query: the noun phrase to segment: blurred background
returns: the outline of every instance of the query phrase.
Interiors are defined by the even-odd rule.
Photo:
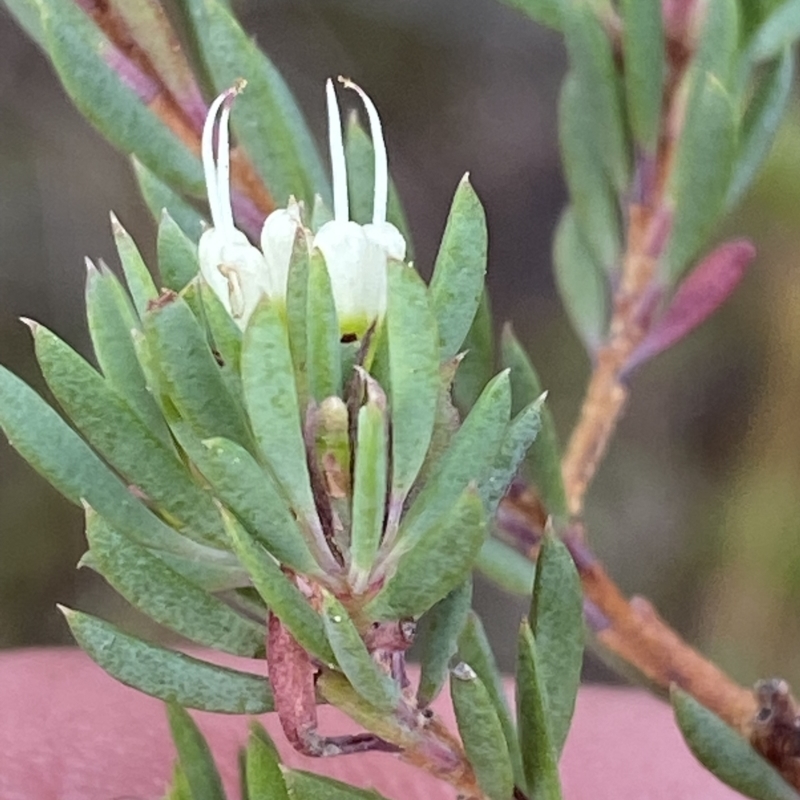
[[[696,334],[636,374],[630,406],[587,502],[591,542],[625,592],[647,595],[675,627],[744,683],[777,673],[800,685],[800,397],[800,107],[796,99],[765,171],[724,232],[752,237],[760,258],[729,304]],[[275,62],[295,93],[320,144],[325,141],[323,80],[330,75],[349,74],[369,92],[383,115],[392,169],[409,219],[420,271],[429,275],[453,191],[467,169],[488,213],[490,236],[490,287],[497,327],[510,319],[542,376],[564,442],[577,413],[590,366],[556,299],[550,266],[550,237],[566,196],[559,165],[555,108],[565,62],[560,38],[493,0],[255,0],[233,3],[244,24]],[[101,257],[117,268],[107,215],[112,208],[151,259],[155,243],[154,225],[140,199],[128,165],[72,108],[45,59],[0,9],[0,361],[42,391],[27,329],[17,321],[21,314],[39,320],[87,356],[90,346],[83,311],[84,256]],[[83,550],[82,515],[39,478],[3,440],[0,444],[0,647],[68,643],[70,637],[53,604],[59,602],[91,610],[142,632],[147,624],[127,611],[95,575],[73,568]],[[509,668],[521,604],[479,580],[476,600],[504,667]],[[595,664],[589,677],[608,676]]]

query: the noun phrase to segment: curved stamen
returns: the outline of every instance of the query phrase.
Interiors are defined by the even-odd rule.
[[[216,167],[216,163],[213,150],[213,135],[219,110],[226,98],[228,93],[224,92],[213,101],[208,111],[203,128],[201,142],[201,155],[213,227],[217,227],[221,220],[219,205],[218,181]]]
[[[373,224],[383,224],[386,220],[388,197],[388,158],[380,120],[376,107],[366,93],[356,84],[350,80],[339,76],[339,80],[344,86],[357,92],[361,99],[367,112],[373,144],[375,162],[374,174]]]
[[[219,227],[229,231],[234,227],[231,203],[230,184],[230,144],[229,121],[231,105],[231,101],[234,95],[230,94],[223,104],[220,119],[218,132],[217,179],[218,200],[220,213],[220,222]]]
[[[338,222],[347,222],[349,218],[349,203],[345,156],[342,135],[342,126],[339,107],[332,81],[328,79],[326,83],[326,89],[330,152],[332,172],[334,219]]]

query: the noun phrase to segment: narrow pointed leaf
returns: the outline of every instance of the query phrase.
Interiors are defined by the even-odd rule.
[[[125,485],[118,479],[89,447],[38,394],[10,372],[0,366],[0,424],[12,446],[46,479],[69,500],[77,505],[84,499],[116,528],[140,544],[180,555],[195,554],[202,551],[214,552],[190,542],[163,523],[129,492]]]
[[[662,98],[662,86],[665,69],[664,56],[664,38],[661,3],[657,0],[623,0],[620,7],[623,25],[624,74],[628,111],[634,136],[640,146],[650,153],[654,152],[658,137]]]
[[[386,800],[383,796],[373,790],[360,789],[330,778],[305,771],[284,769],[284,778],[291,800]]]
[[[783,0],[766,18],[755,32],[748,47],[747,54],[752,63],[756,63],[769,60],[777,56],[788,46],[793,45],[800,36],[800,0]]]
[[[286,321],[291,357],[294,369],[296,388],[300,407],[305,407],[308,395],[307,344],[307,328],[308,290],[310,259],[305,234],[298,229],[295,239],[288,270],[286,300]]]
[[[192,241],[170,214],[168,210],[164,208],[160,217],[157,242],[157,255],[159,271],[163,287],[179,293],[197,276],[199,269],[197,246],[196,242]]]
[[[573,207],[568,207],[562,215],[556,230],[553,245],[554,274],[559,295],[573,328],[590,353],[595,353],[607,335],[610,305],[608,278],[591,253],[579,228]]]
[[[598,279],[597,272],[613,273],[618,271],[622,242],[620,209],[612,184],[600,154],[602,142],[590,133],[595,122],[593,105],[586,99],[590,88],[581,83],[577,74],[573,71],[567,75],[562,86],[559,103],[559,141],[566,180],[571,200],[571,224],[576,232],[571,238],[580,237],[580,252],[577,244],[571,244],[571,252],[564,252],[565,257],[582,256],[576,266],[562,264],[559,271],[586,274],[584,293],[593,298],[597,296],[596,286]],[[599,325],[580,324],[575,327],[581,332],[588,328],[594,333]],[[590,306],[590,320],[596,320],[599,312]],[[553,246],[558,254],[558,240]],[[586,312],[585,302],[579,312]],[[591,255],[588,261],[584,253]]]
[[[492,800],[508,800],[513,793],[514,783],[512,767],[501,724],[488,691],[472,668],[462,661],[451,673],[450,690],[460,736],[482,791]]]
[[[541,429],[528,453],[525,464],[525,469],[529,476],[535,483],[540,496],[549,513],[561,517],[567,517],[566,498],[561,475],[560,454],[555,425],[551,413],[545,404],[541,411]],[[502,361],[504,366],[510,370],[512,393],[512,413],[516,414],[524,407],[538,398],[542,393],[541,383],[527,355],[511,329],[509,325],[503,330],[502,343]]]
[[[677,147],[675,159],[666,189],[674,209],[671,234],[662,259],[663,273],[668,285],[674,285],[685,271],[698,251],[710,235],[720,213],[729,185],[736,146],[737,129],[734,106],[729,95],[716,77],[709,73],[694,73],[696,83],[690,93],[684,126]]]
[[[529,619],[538,650],[537,677],[547,707],[551,742],[555,755],[559,757],[566,739],[573,713],[579,685],[584,650],[583,597],[579,576],[567,548],[552,535],[545,535],[538,558]]]
[[[315,192],[329,197],[328,180],[312,137],[291,92],[273,64],[241,27],[225,4],[217,0],[181,0],[180,5],[217,93],[223,92],[243,76],[247,81],[246,91],[237,102],[232,118],[233,129],[278,206],[284,206],[291,195],[303,200],[311,207]]]
[[[267,462],[299,514],[309,519],[317,517],[310,485],[297,396],[287,330],[278,308],[264,299],[254,311],[244,335],[242,357],[242,380],[247,408],[262,458]]]
[[[178,753],[178,759],[190,790],[193,800],[226,800],[220,776],[217,770],[208,744],[196,724],[185,710],[175,702],[168,702],[167,707],[167,714],[172,737]]]
[[[590,0],[575,0],[562,5],[562,20],[568,56],[586,106],[586,120],[592,120],[592,125],[583,128],[584,135],[596,137],[598,154],[616,191],[620,193],[627,189],[630,161],[624,126],[620,87],[610,40]]]
[[[274,744],[264,728],[258,723],[254,721],[251,725],[245,757],[246,786],[250,800],[290,800],[283,776],[278,752]]]
[[[535,571],[534,565],[523,555],[496,538],[489,538],[481,548],[476,565],[482,574],[510,594],[522,597],[530,597],[533,587]]]
[[[273,710],[273,700],[268,681],[257,675],[238,671],[201,661],[190,656],[153,645],[124,633],[109,623],[78,611],[62,609],[76,641],[98,665],[121,682],[154,697],[178,703],[183,706],[212,712],[239,714],[260,714]]]
[[[366,404],[359,409],[358,418],[352,505],[352,519],[350,553],[351,557],[351,578],[356,590],[366,588],[365,583],[376,557],[382,535],[387,495],[388,465],[387,442],[388,433],[385,409],[374,399],[370,398]]]
[[[469,665],[480,679],[490,698],[501,726],[503,735],[511,761],[515,784],[521,787],[525,787],[525,778],[516,727],[505,695],[502,678],[480,618],[473,611],[468,616],[458,640],[458,658]]]
[[[388,306],[385,324],[389,343],[390,403],[393,433],[392,456],[393,471],[391,489],[393,497],[402,501],[416,477],[423,462],[432,435],[439,385],[439,344],[436,322],[425,285],[415,270],[401,263],[390,263],[388,271]]]
[[[215,360],[218,362],[231,391],[237,398],[242,396],[241,371],[241,353],[243,337],[242,332],[216,294],[204,280],[195,283],[199,288],[199,295],[203,311],[203,317],[213,342]]]
[[[47,51],[67,92],[82,114],[114,145],[127,154],[135,154],[140,161],[167,183],[201,197],[205,189],[200,161],[184,144],[148,107],[142,98],[151,98],[156,85],[105,38],[87,14],[82,11],[78,4],[59,0],[40,0],[43,11],[42,19]]]
[[[447,678],[450,662],[458,648],[458,639],[466,623],[472,600],[472,581],[471,576],[437,603],[422,619],[422,649],[420,655],[420,678],[417,696],[420,707],[426,707],[437,697]]]
[[[89,329],[96,357],[107,382],[126,402],[153,434],[157,436],[163,443],[171,445],[169,433],[162,414],[155,399],[148,389],[146,379],[138,358],[131,332],[141,326],[128,297],[115,275],[104,267],[99,271],[90,265],[88,273],[85,296]]]
[[[232,608],[215,597],[199,589],[145,549],[117,533],[96,513],[87,508],[87,537],[95,563],[93,567],[130,603],[152,619],[194,642],[239,656],[253,657],[263,653],[266,633],[264,626],[238,615]]]
[[[465,490],[454,506],[420,535],[400,542],[397,552],[395,573],[389,577],[381,590],[367,608],[376,618],[393,619],[418,616],[428,610],[457,586],[464,581],[471,571],[485,536],[486,522],[483,505],[477,492],[471,487]]]
[[[403,546],[411,546],[419,536],[426,532],[450,510],[469,484],[474,481],[479,487],[487,477],[501,445],[507,428],[511,398],[511,392],[508,373],[504,372],[494,378],[486,388],[468,416],[453,438],[449,448],[439,461],[427,483],[414,500],[400,527],[400,541],[407,539]]]
[[[486,269],[488,241],[485,212],[466,174],[460,182],[455,194],[437,256],[429,288],[434,314],[436,318],[441,348],[440,359],[444,361],[453,357],[459,352],[475,317],[483,292]]]
[[[704,16],[698,26],[697,40],[698,44],[693,60],[693,68],[699,73],[712,73],[730,91],[738,53],[740,32],[739,27],[740,3],[736,0],[717,0],[704,6]]]
[[[494,461],[481,484],[480,492],[488,518],[493,518],[501,501],[541,428],[541,413],[546,397],[542,396],[524,408],[508,425],[502,443]]]
[[[519,739],[529,796],[533,800],[562,800],[557,764],[557,757],[553,744],[545,690],[540,672],[539,649],[527,621],[523,621],[518,642],[518,652],[516,678],[517,716],[519,728]]]
[[[331,594],[325,591],[323,600],[322,617],[327,636],[339,667],[357,692],[374,707],[389,712],[395,709],[400,699],[398,687],[386,673],[382,671],[370,655],[357,629],[343,605]]]
[[[164,800],[193,800],[191,790],[185,775],[179,764],[175,764],[173,771],[173,779],[172,783],[163,799]]]
[[[86,361],[67,345],[40,324],[34,327],[35,351],[43,374],[53,394],[75,424],[98,452],[119,472],[154,504],[169,515],[171,525],[192,539],[215,546],[226,545],[227,538],[210,494],[198,486],[173,449],[164,444],[150,431]]]
[[[373,222],[374,180],[374,149],[371,139],[359,122],[357,114],[350,114],[345,123],[345,152],[347,168],[347,177],[351,219],[362,225]],[[406,240],[407,246],[406,261],[411,260],[413,253],[408,225],[395,184],[390,175],[387,209],[387,220],[396,226]],[[315,201],[314,230],[318,229],[325,222],[323,210]]]
[[[489,302],[488,293],[485,289],[483,295],[471,327],[463,344],[465,355],[458,368],[453,387],[453,396],[455,404],[461,413],[462,417],[466,416],[492,377],[495,371],[494,366],[495,350],[491,312]]]
[[[116,247],[127,285],[133,299],[134,305],[139,315],[143,315],[150,304],[158,298],[158,290],[135,242],[112,212],[111,217],[111,225]]]
[[[767,68],[766,73],[760,81],[742,119],[739,148],[726,200],[726,208],[733,207],[751,184],[768,154],[784,116],[791,96],[795,70],[795,55],[792,47],[786,47],[777,60]]]
[[[640,345],[633,352],[626,367],[626,374],[687,336],[720,308],[740,283],[756,254],[754,246],[748,240],[736,240],[721,245],[704,258],[681,283],[665,312],[656,322]]]
[[[322,254],[317,250],[312,254],[309,265],[306,324],[307,334],[306,365],[310,396],[318,402],[322,402],[326,398],[334,395],[341,396],[342,386],[342,368],[340,346],[339,324],[329,274]]]
[[[185,301],[179,297],[167,295],[147,312],[144,319],[144,330],[152,357],[158,368],[161,391],[167,394],[180,414],[190,425],[199,438],[222,436],[248,447],[252,440],[242,409],[231,393],[213,356],[202,328]]]
[[[153,217],[157,222],[161,217],[162,211],[166,210],[189,239],[196,243],[199,239],[205,227],[203,218],[199,211],[153,172],[142,164],[135,156],[131,161],[138,184],[144,200]]]
[[[232,515],[223,510],[223,517],[235,552],[251,576],[253,585],[266,604],[289,631],[297,642],[311,654],[327,664],[335,664],[335,656],[327,639],[322,618],[311,607],[302,593],[264,548],[254,540]]]
[[[671,700],[679,728],[695,757],[719,779],[743,795],[758,800],[796,800],[797,792],[780,775],[773,766],[757,753],[747,741],[712,712],[705,708],[687,693],[673,686],[671,690]]]
[[[191,457],[198,469],[211,485],[217,498],[235,515],[248,531],[282,563],[303,574],[310,575],[320,574],[320,570],[289,507],[288,502],[270,474],[260,466],[250,454],[240,446],[225,439],[215,438],[204,442],[200,448],[192,449]]]

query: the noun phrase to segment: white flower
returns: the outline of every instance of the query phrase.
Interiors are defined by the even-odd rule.
[[[216,98],[211,105],[203,129],[201,148],[207,190],[213,226],[204,232],[199,243],[199,261],[202,275],[240,327],[244,329],[262,294],[280,302],[285,298],[288,269],[295,234],[301,224],[299,207],[291,199],[287,209],[274,210],[266,219],[261,235],[262,253],[234,225],[230,193],[230,162],[229,119],[231,102],[244,86],[242,81]],[[215,158],[213,144],[215,127],[218,135],[217,153]]]
[[[332,82],[328,80],[326,86],[334,208],[334,219],[324,224],[313,239],[313,246],[322,252],[328,270],[342,334],[353,334],[360,338],[373,322],[382,318],[386,311],[387,273],[387,259],[405,260],[406,244],[398,229],[386,220],[388,193],[388,167],[386,149],[378,113],[368,96],[351,81],[339,78],[343,85],[356,91],[364,104],[368,115],[375,154],[375,175],[372,223],[362,226],[350,220],[346,165],[339,108]]]
[[[235,227],[231,208],[229,122],[231,102],[244,86],[242,81],[216,98],[209,110],[202,134],[202,157],[213,226],[204,232],[198,245],[201,274],[243,330],[262,294],[277,302],[285,302],[289,265],[298,229],[304,230],[299,206],[291,197],[286,208],[273,211],[265,220],[260,239],[261,250],[252,245],[244,234]],[[346,166],[340,113],[332,81],[326,83],[334,206],[334,218],[321,227],[311,243],[325,257],[342,335],[362,336],[372,323],[384,317],[386,305],[388,259],[405,260],[406,243],[398,229],[386,220],[388,196],[388,163],[380,119],[370,98],[351,81],[340,78],[344,86],[358,92],[368,114],[375,155],[375,177],[372,222],[362,226],[350,220]],[[213,144],[215,128],[218,138],[216,159]]]

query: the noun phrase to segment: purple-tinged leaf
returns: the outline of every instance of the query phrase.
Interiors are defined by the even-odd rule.
[[[754,246],[747,240],[741,239],[727,242],[719,246],[700,263],[679,286],[669,306],[628,360],[624,372],[627,376],[637,367],[681,340],[713,314],[726,300],[738,285],[756,254]]]

